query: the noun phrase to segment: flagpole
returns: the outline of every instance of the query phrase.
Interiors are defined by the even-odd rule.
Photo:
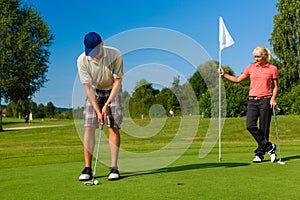
[[[220,163],[222,159],[221,156],[221,74],[219,74],[219,119],[218,123],[219,139],[219,161]],[[219,67],[223,66],[221,64],[221,50],[219,50]]]
[[[230,46],[234,44],[234,41],[228,31],[221,16],[219,18],[219,57],[219,67],[222,67],[221,57],[221,53],[223,49]],[[219,127],[218,125],[219,131],[219,161],[221,161],[222,160],[221,155],[221,120],[222,116],[221,111],[221,107],[222,101],[221,96],[222,98],[221,91],[221,76],[219,73]]]

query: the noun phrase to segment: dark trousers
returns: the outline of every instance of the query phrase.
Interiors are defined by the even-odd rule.
[[[269,141],[270,121],[271,123],[272,110],[270,107],[270,98],[264,98],[266,99],[256,100],[250,100],[248,101],[247,114],[246,126],[248,131],[250,132],[256,141],[258,145],[258,148],[254,151],[257,156],[261,156],[265,154],[266,150],[267,150],[272,147],[270,146],[272,145]],[[259,127],[257,124],[259,118]]]

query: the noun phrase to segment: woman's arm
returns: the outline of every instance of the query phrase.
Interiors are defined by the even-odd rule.
[[[219,66],[218,73],[224,77],[225,78],[231,81],[232,82],[238,83],[246,79],[247,77],[243,72],[240,76],[236,77],[225,73],[223,69],[220,67]]]

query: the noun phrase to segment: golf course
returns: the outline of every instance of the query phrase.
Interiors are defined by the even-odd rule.
[[[125,171],[119,166],[121,179],[117,181],[108,181],[107,176],[110,168],[102,162],[104,150],[100,149],[96,177],[100,184],[89,186],[77,180],[84,166],[81,139],[73,120],[35,120],[33,124],[25,124],[17,118],[3,118],[3,125],[4,131],[0,133],[0,200],[27,199],[33,200],[38,199],[267,199],[300,199],[299,171],[300,163],[300,120],[299,116],[282,116],[278,115],[277,122],[282,160],[286,164],[271,163],[269,156],[265,154],[265,160],[261,163],[252,163],[256,143],[245,127],[245,118],[226,118],[222,132],[222,161],[218,160],[218,142],[214,145],[211,151],[203,158],[199,158],[199,152],[209,126],[210,118],[200,119],[199,125],[190,145],[184,150],[182,155],[166,166],[149,170]],[[158,133],[150,137],[134,137],[121,131],[121,148],[127,152],[142,153],[156,151],[162,148],[171,142],[179,128],[182,118],[192,118],[197,116],[178,117],[167,118],[164,126]],[[277,144],[274,123],[272,120],[271,125],[270,140]],[[145,127],[151,121],[148,119],[133,120],[139,127]],[[138,166],[144,164],[137,160],[132,159],[129,164]],[[120,162],[126,162],[126,155],[120,151]],[[108,151],[107,141],[103,139],[101,144]],[[104,139],[108,129],[104,128]],[[177,148],[181,148],[180,143]]]

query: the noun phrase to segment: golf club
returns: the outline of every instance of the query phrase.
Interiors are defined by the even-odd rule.
[[[96,170],[98,159],[99,152],[101,139],[102,136],[103,124],[100,125],[100,130],[98,140],[98,142],[96,154],[96,161],[95,159],[94,169],[92,181],[86,182],[84,182],[84,184],[90,186],[99,184],[98,180],[95,180]]]
[[[276,114],[275,110],[280,110],[280,108],[276,106],[274,107],[273,108],[274,124],[275,125],[276,135],[276,140],[278,148],[278,150],[279,160],[276,162],[282,165],[285,165],[285,162],[282,161],[281,158],[282,160],[280,148],[280,143],[279,139],[278,130],[276,118]]]

